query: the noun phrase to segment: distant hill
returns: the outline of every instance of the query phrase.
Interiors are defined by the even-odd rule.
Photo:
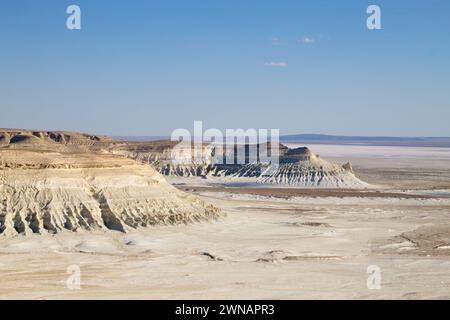
[[[289,143],[316,144],[356,145],[387,146],[435,147],[441,147],[450,148],[450,137],[398,137],[376,136],[340,136],[317,134],[299,134],[297,135],[288,135],[280,137],[280,142]]]

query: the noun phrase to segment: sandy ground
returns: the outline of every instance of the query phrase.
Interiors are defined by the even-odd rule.
[[[7,238],[0,238],[0,298],[29,299],[129,298],[144,299],[387,299],[450,299],[450,199],[444,197],[430,198],[372,197],[354,196],[336,197],[332,195],[318,197],[306,194],[283,198],[264,195],[226,192],[222,190],[191,190],[203,199],[219,207],[227,214],[215,222],[176,226],[147,228],[124,234],[119,232],[97,233],[65,233],[56,235]],[[414,192],[426,192],[438,185],[442,193],[448,192],[441,180],[417,173],[398,178],[396,188],[406,188],[410,176],[420,183]],[[382,175],[390,168],[387,163],[382,163],[383,170],[374,170],[375,163],[368,163],[365,155],[352,159],[344,154],[346,159],[357,163],[374,182],[389,182],[393,177]],[[395,160],[387,159],[407,172],[414,155],[407,154]],[[441,170],[448,175],[445,166],[436,169],[433,156],[429,160],[422,158],[417,163],[431,170]],[[374,276],[381,288],[366,285]],[[76,285],[78,267],[80,272],[80,289]],[[381,272],[368,274],[367,269]],[[335,159],[341,159],[335,150]],[[418,166],[413,171],[421,172]]]
[[[227,217],[216,222],[174,227],[158,227],[125,234],[118,233],[96,234],[72,234],[3,240],[0,252],[0,269],[3,276],[0,286],[0,298],[58,299],[63,298],[200,298],[262,298],[287,299],[350,298],[450,298],[450,243],[440,243],[437,248],[419,252],[415,242],[404,239],[399,242],[397,237],[405,232],[416,230],[420,226],[437,226],[449,216],[450,200],[326,198],[259,199],[255,196],[235,195],[224,193],[204,193],[204,199],[215,203],[228,213]],[[81,273],[81,290],[67,289],[67,268],[72,265],[79,266]],[[375,265],[381,269],[381,290],[367,289],[367,267]]]

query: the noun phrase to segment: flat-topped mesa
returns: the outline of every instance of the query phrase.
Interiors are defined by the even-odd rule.
[[[198,176],[211,179],[211,183],[216,178],[220,178],[223,183],[250,183],[280,185],[288,185],[300,187],[353,188],[362,188],[370,186],[354,176],[351,164],[340,165],[331,163],[322,159],[306,147],[290,149],[283,145],[279,144],[279,166],[274,169],[268,163],[248,160],[248,146],[241,145],[240,150],[243,155],[243,148],[246,152],[244,163],[236,164],[234,160],[229,163],[214,163],[212,153],[216,151],[211,145],[205,144],[202,151],[204,155],[200,161],[185,159],[187,152],[174,153],[177,159],[173,159],[174,154],[172,151],[175,143],[171,144],[160,142],[155,144],[167,146],[157,149],[151,147],[155,142],[141,143],[139,149],[124,145],[119,149],[114,149],[113,151],[150,164],[156,168],[162,174],[170,176],[181,176],[185,177]],[[142,147],[147,143],[147,148]]]
[[[249,157],[249,145],[236,144],[233,148],[206,143],[198,144],[181,142],[181,143],[165,140],[161,141],[139,142],[132,142],[115,146],[110,149],[113,154],[119,154],[154,166],[160,173],[170,176],[182,176],[186,177],[195,176],[202,176],[200,177],[213,176],[220,177],[234,175],[243,165],[253,163],[256,156]],[[283,154],[287,151],[287,147],[278,144],[279,154]],[[260,145],[255,145],[252,150],[260,150]],[[270,150],[270,143],[264,148]],[[241,155],[240,156],[239,162],[237,154]]]
[[[19,234],[37,234],[102,230],[111,230],[125,232],[135,229],[155,225],[181,224],[216,219],[222,215],[219,210],[194,196],[185,193],[168,184],[164,177],[149,166],[124,157],[103,152],[84,152],[85,148],[72,147],[76,134],[62,135],[59,142],[50,142],[51,148],[47,147],[48,134],[39,135],[16,133],[2,137],[9,139],[8,145],[0,147],[0,235],[13,236]],[[82,145],[87,146],[86,141],[92,138],[81,136]],[[65,146],[61,148],[54,147],[58,145]],[[95,145],[94,151],[99,148]]]
[[[319,157],[314,154],[313,154],[309,148],[305,147],[299,147],[301,148],[292,149],[288,149],[286,153],[281,157],[280,162],[285,164],[290,163],[295,163],[300,161],[311,160],[318,158]]]
[[[11,129],[0,129],[0,147],[15,149],[28,149],[51,150],[64,151],[69,148],[72,151],[80,150],[83,151],[98,151],[107,147],[116,141],[108,137],[81,133],[60,131],[41,131],[33,130]]]
[[[244,161],[239,163],[236,156],[229,156],[234,151],[226,148],[219,149],[215,146],[210,144],[197,145],[189,144],[179,145],[178,142],[166,140],[160,141],[141,142],[119,141],[105,137],[75,133],[46,131],[42,132],[25,130],[0,130],[0,138],[3,133],[3,141],[8,141],[6,148],[12,150],[45,150],[49,152],[57,152],[62,154],[81,153],[93,155],[106,154],[100,165],[91,159],[82,164],[78,161],[70,161],[70,157],[66,156],[63,163],[51,160],[46,161],[42,164],[27,164],[26,168],[78,168],[82,165],[90,167],[96,167],[107,164],[117,166],[118,164],[111,164],[112,159],[107,159],[106,155],[119,155],[151,165],[164,175],[189,177],[195,176],[210,178],[212,183],[215,177],[221,179],[222,183],[247,183],[289,185],[299,187],[362,188],[370,186],[355,176],[351,164],[339,165],[331,163],[322,159],[306,147],[290,149],[279,143],[279,165],[275,168],[266,161],[255,161],[254,157],[249,157],[250,145],[236,145],[235,148],[241,155],[245,154]],[[0,159],[0,167],[24,167],[24,163],[12,164],[4,160]],[[222,152],[226,161],[217,163],[215,156],[217,152]],[[192,157],[197,153],[201,154],[200,158]],[[266,149],[270,150],[270,143]],[[255,148],[260,150],[261,146]]]
[[[278,169],[268,175],[263,175],[258,179],[258,183],[267,184],[282,184],[301,187],[339,188],[364,188],[370,186],[356,177],[353,172],[351,164],[340,165],[328,162],[313,153],[307,148],[299,148],[291,150],[285,155],[281,159]]]

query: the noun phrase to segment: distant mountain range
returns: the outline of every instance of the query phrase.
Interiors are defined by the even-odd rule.
[[[280,137],[280,142],[284,143],[315,144],[351,145],[389,146],[400,146],[423,147],[437,147],[450,148],[450,137],[401,137],[379,136],[340,136],[320,134],[297,134],[295,135],[285,135]],[[119,136],[114,138],[123,140],[134,141],[145,141],[166,140],[171,138],[168,136]]]

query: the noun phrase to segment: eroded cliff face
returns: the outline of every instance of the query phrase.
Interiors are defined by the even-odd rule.
[[[248,158],[245,164],[217,164],[214,159],[218,149],[208,144],[202,147],[200,160],[191,157],[197,151],[178,150],[173,163],[175,142],[165,141],[136,143],[116,140],[106,137],[78,133],[64,132],[0,129],[0,234],[5,235],[55,233],[63,231],[108,230],[126,231],[152,225],[186,223],[217,218],[221,215],[218,210],[195,197],[182,192],[167,183],[162,175],[187,177],[198,176],[222,183],[250,183],[301,187],[354,188],[368,186],[355,176],[350,164],[340,165],[330,163],[315,155],[307,148],[290,149],[279,145],[280,163],[275,169],[265,162],[251,162]],[[229,158],[229,152],[223,151],[223,156]]]
[[[142,143],[139,147],[122,146],[111,151],[153,166],[163,175],[185,177],[202,177],[226,183],[249,183],[273,185],[282,185],[302,187],[339,188],[364,188],[370,186],[356,177],[350,163],[342,165],[331,163],[321,158],[306,147],[294,149],[289,149],[281,144],[279,148],[279,166],[274,166],[264,162],[252,161],[241,164],[219,164],[214,161],[213,154],[217,151],[210,145],[203,146],[202,150],[196,150],[193,146],[190,152],[179,152],[173,153],[173,144],[163,146],[161,141],[158,149],[149,145],[146,149]],[[204,155],[198,161],[194,157],[190,158],[186,155],[195,155],[197,151]],[[185,148],[190,148],[186,144]],[[224,158],[228,155],[224,153]]]
[[[314,154],[310,149],[303,147],[302,148],[290,149],[280,158],[280,165],[276,171],[266,176],[261,176],[258,180],[259,183],[268,184],[281,184],[297,186],[310,187],[337,188],[361,188],[370,186],[357,178],[354,173],[350,163],[342,165],[335,164],[327,161]]]
[[[0,129],[0,148],[37,150],[46,151],[52,150],[70,152],[93,152],[105,150],[109,145],[116,143],[116,141],[106,136],[94,135],[74,132],[54,131],[42,131],[13,129]]]
[[[3,133],[3,145],[0,149],[0,234],[6,236],[54,233],[65,231],[113,230],[124,232],[133,229],[155,225],[176,224],[215,219],[220,216],[219,210],[195,197],[182,192],[168,184],[163,177],[150,166],[119,156],[112,155],[101,150],[97,143],[90,138],[61,142],[25,132],[13,135],[9,135],[7,144]],[[85,152],[85,147],[92,151]],[[72,149],[71,143],[77,147]],[[100,152],[92,152],[93,148]]]

